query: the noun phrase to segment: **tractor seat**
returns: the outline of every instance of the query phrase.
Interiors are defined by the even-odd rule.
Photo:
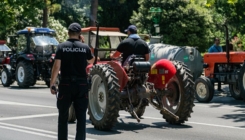
[[[128,56],[128,57],[125,61],[123,65],[124,66],[128,64],[131,66],[133,63],[133,62],[138,61],[145,61],[145,59],[143,55],[133,55],[135,54]]]

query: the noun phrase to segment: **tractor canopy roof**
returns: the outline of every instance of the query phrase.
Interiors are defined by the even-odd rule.
[[[11,50],[5,43],[7,42],[4,40],[0,40],[0,51],[11,51]]]
[[[127,36],[127,34],[121,33],[119,28],[113,27],[99,27],[99,36]],[[97,28],[98,27],[85,27],[87,28],[82,28],[82,33],[90,32],[90,31],[94,34],[96,34]]]
[[[29,27],[24,28],[26,29],[20,30],[16,33],[19,34],[26,34],[30,33],[39,34],[55,34],[55,30],[48,28],[43,28]]]

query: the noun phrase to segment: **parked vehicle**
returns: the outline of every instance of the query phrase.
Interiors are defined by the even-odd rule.
[[[6,45],[6,41],[4,40],[0,40],[0,71],[2,74],[1,76],[0,74],[1,81],[4,83],[8,81],[6,81],[7,79],[6,67],[5,69],[4,67],[5,64],[10,64],[10,61],[9,52],[11,52],[11,49]],[[3,71],[5,72],[2,73],[2,71]],[[11,82],[13,82],[12,80]]]
[[[51,29],[47,28],[42,28],[28,27],[19,31],[14,35],[9,37],[10,43],[17,45],[13,53],[10,58],[10,64],[3,64],[3,70],[1,73],[2,76],[6,77],[2,82],[3,86],[7,87],[11,85],[15,80],[19,87],[26,88],[35,85],[37,80],[44,80],[46,84],[49,88],[51,75],[51,70],[53,65],[56,47],[59,44],[55,37],[55,31]],[[15,41],[13,42],[10,41]]]

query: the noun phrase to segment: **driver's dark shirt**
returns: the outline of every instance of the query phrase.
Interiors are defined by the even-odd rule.
[[[128,56],[132,55],[133,54],[137,55],[141,55],[145,56],[145,54],[149,54],[150,52],[150,50],[146,42],[143,40],[139,38],[128,38],[124,40],[119,44],[118,48],[117,46],[117,51],[121,53],[122,53],[123,61],[122,59],[122,64],[124,63]]]
[[[65,77],[74,76],[84,78],[86,78],[87,74],[86,75],[87,60],[91,60],[93,57],[93,56],[88,45],[81,43],[79,40],[75,39],[68,39],[67,41],[62,43],[58,45],[56,53],[55,59],[60,59],[61,61],[61,77]]]

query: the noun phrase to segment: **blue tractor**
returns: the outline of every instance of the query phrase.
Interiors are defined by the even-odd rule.
[[[51,72],[54,60],[56,48],[59,43],[55,37],[55,31],[49,28],[43,28],[27,27],[26,29],[20,30],[14,36],[9,36],[8,43],[13,45],[11,54],[9,54],[10,58],[10,63],[3,66],[3,70],[1,72],[1,77],[2,85],[6,87],[10,86],[15,80],[20,88],[25,88],[35,85],[37,80],[44,80],[48,88],[50,84]]]

